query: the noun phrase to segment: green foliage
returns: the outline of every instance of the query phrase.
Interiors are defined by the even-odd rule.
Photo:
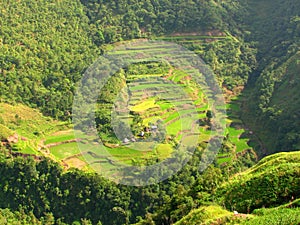
[[[31,107],[40,109],[46,115],[65,120],[70,119],[72,102],[76,86],[84,71],[99,53],[110,47],[105,44],[134,38],[164,36],[158,39],[178,42],[199,54],[211,67],[217,76],[221,85],[235,93],[237,86],[244,86],[249,79],[249,86],[254,85],[253,93],[245,102],[248,106],[243,108],[246,115],[244,119],[261,139],[263,147],[270,151],[299,149],[299,84],[297,76],[299,72],[299,0],[275,0],[271,3],[266,0],[244,1],[195,0],[97,1],[93,0],[35,1],[16,1],[0,0],[1,5],[0,32],[0,101],[12,104],[0,103],[0,138],[5,139],[14,132],[36,141],[48,133],[60,128],[54,120],[42,116],[36,111],[15,103],[23,103]],[[193,157],[181,171],[163,182],[143,188],[118,186],[94,174],[76,170],[65,171],[57,164],[45,159],[38,161],[21,158],[11,159],[4,155],[0,155],[0,207],[20,211],[13,213],[7,210],[0,210],[0,224],[61,224],[65,222],[76,224],[127,224],[137,222],[137,217],[145,224],[193,224],[227,220],[230,213],[217,206],[199,207],[216,199],[215,192],[228,209],[236,209],[247,212],[260,207],[269,207],[287,203],[300,195],[298,188],[300,184],[299,154],[284,154],[268,157],[250,170],[237,176],[220,187],[221,183],[231,175],[250,165],[252,160],[251,152],[243,152],[247,148],[246,139],[241,142],[240,135],[246,130],[229,128],[223,150],[224,171],[212,166],[202,173],[198,172],[205,141],[199,144]],[[118,93],[126,86],[125,77],[134,80],[134,76],[142,76],[146,79],[169,73],[170,65],[150,63],[130,66],[111,77],[99,95],[95,121],[102,140],[113,143],[119,142],[113,134],[111,112]],[[249,224],[299,223],[299,209],[280,209],[255,211],[257,218],[249,220]],[[176,145],[178,129],[177,114],[166,113],[166,121],[175,123],[166,129],[161,125],[158,139],[163,141],[167,132],[174,134],[170,143]],[[69,154],[79,153],[73,143],[50,149],[61,160]],[[188,84],[187,88],[192,94],[198,88],[181,73],[176,70],[171,81]],[[148,121],[141,115],[130,115],[135,124],[132,128],[136,135],[152,117],[146,114]],[[36,143],[29,140],[20,142],[12,148],[28,153],[35,153]],[[172,107],[161,101],[146,107],[143,103],[136,108],[151,110],[150,106],[158,106],[163,112]],[[46,144],[68,140],[72,137],[63,135],[54,138],[48,137]],[[158,155],[172,151],[168,142],[156,149]],[[151,180],[160,174],[169,173],[170,167],[153,172]],[[141,92],[150,85],[144,84],[132,89]],[[148,165],[156,162],[157,158],[151,156],[145,160]],[[201,117],[212,116],[204,113],[208,106],[203,106]],[[243,153],[240,158],[230,154],[235,151]],[[207,131],[203,129],[201,139],[206,139]],[[180,159],[183,154],[179,151],[173,155]],[[253,47],[258,47],[258,69],[255,55],[257,50]],[[203,103],[203,97],[197,95],[198,103]],[[126,129],[122,122],[119,129]],[[141,94],[134,97],[140,100]],[[134,152],[129,150],[122,155]],[[239,118],[233,118],[235,124]]]
[[[285,2],[278,0],[272,1],[272,5],[268,0],[254,1],[248,1],[242,2],[248,13],[244,15],[245,28],[247,31],[245,36],[246,40],[255,41],[258,49],[257,59],[258,61],[258,67],[249,80],[248,88],[246,93],[249,97],[243,108],[243,119],[250,128],[261,138],[260,149],[257,150],[261,156],[279,151],[285,151],[296,150],[300,148],[299,129],[299,114],[298,110],[299,106],[299,83],[296,74],[299,74],[299,36],[300,32],[299,13],[300,3],[296,0],[289,0]]]
[[[229,38],[223,41],[214,41],[205,45],[201,44],[194,44],[192,48],[194,50],[209,64],[214,72],[221,82],[225,87],[231,90],[238,86],[243,86],[247,82],[248,78],[252,71],[256,68],[257,64],[255,58],[256,50],[247,43],[245,43],[241,40],[237,40],[236,38],[229,36]]]
[[[182,219],[175,223],[175,225],[185,225],[204,224],[211,224],[215,222],[225,224],[233,214],[233,213],[223,209],[219,206],[215,205],[211,205],[211,206],[200,207],[200,208],[193,210],[186,216],[182,218]]]
[[[232,17],[225,13],[230,10],[233,13],[237,11],[235,8],[230,6],[230,2],[224,2],[221,4],[217,1],[187,0],[179,2],[174,0],[167,1],[163,0],[151,1],[109,1],[97,2],[90,0],[83,0],[81,1],[85,8],[86,12],[90,20],[93,24],[93,39],[96,44],[100,44],[104,42],[114,42],[124,38],[129,39],[156,34],[201,30],[224,29],[229,25],[223,21],[232,22]]]
[[[72,100],[75,89],[75,84],[80,78],[84,70],[95,56],[97,51],[88,37],[88,19],[84,13],[83,8],[79,1],[66,1],[62,2],[41,0],[36,2],[29,1],[15,2],[5,0],[1,0],[1,15],[0,22],[1,26],[0,53],[0,94],[1,100],[12,103],[17,102],[21,102],[33,107],[39,107],[46,114],[58,118],[67,119],[70,115]]]
[[[47,215],[45,219],[43,217],[40,221],[31,213],[27,214],[23,211],[22,210],[20,211],[13,212],[8,209],[0,209],[0,223],[3,225],[27,225],[34,224],[39,225],[46,224],[50,225],[55,223],[53,222],[55,221],[51,220],[51,215]]]
[[[244,107],[245,113],[243,118],[246,122],[260,137],[263,141],[266,153],[271,153],[280,150],[288,151],[292,150],[296,150],[300,148],[300,125],[299,127],[300,116],[298,110],[300,102],[299,95],[299,80],[296,75],[299,74],[300,68],[299,60],[300,54],[297,53],[283,63],[274,64],[265,69],[261,75],[257,80],[255,88],[248,100],[250,104]]]
[[[287,58],[289,57],[297,51],[299,44],[300,24],[298,19],[300,4],[298,0],[288,0],[283,3],[281,0],[275,0],[271,3],[267,0],[247,0],[241,2],[242,7],[248,12],[243,15],[246,32],[246,39],[256,42],[259,51],[258,58],[260,63],[259,70],[260,71],[266,67],[271,62],[282,57]]]
[[[232,209],[243,212],[250,212],[256,208],[265,207],[270,207],[283,204],[288,202],[292,199],[300,197],[299,189],[297,188],[300,184],[299,174],[300,174],[299,166],[300,156],[300,152],[294,153],[283,153],[274,155],[267,157],[249,170],[234,177],[228,182],[219,187],[217,191],[217,195],[228,209]]]
[[[14,134],[12,130],[11,130],[5,126],[1,124],[0,125],[0,140],[5,140],[9,137]]]
[[[253,214],[257,216],[249,220],[242,223],[240,224],[247,225],[284,225],[299,224],[300,222],[300,208],[290,209],[285,208],[281,209],[275,209],[277,208],[273,209],[263,209],[255,210]]]
[[[55,218],[62,218],[66,222],[71,223],[76,220],[80,220],[87,217],[94,223],[101,221],[107,224],[123,224],[126,220],[126,213],[124,214],[113,210],[114,206],[123,209],[125,213],[128,210],[129,198],[130,197],[126,191],[122,191],[115,185],[106,181],[95,174],[84,174],[83,172],[76,170],[63,173],[61,167],[54,163],[45,159],[39,162],[35,162],[31,159],[26,159],[18,158],[12,161],[6,160],[0,163],[1,176],[0,187],[0,205],[3,209],[8,207],[13,210],[18,210],[21,206],[26,213],[32,212],[38,217],[43,217],[44,213],[53,213]]]
[[[3,10],[0,22],[2,38],[0,43],[2,47],[0,53],[1,76],[0,81],[0,94],[2,101],[11,103],[21,102],[33,107],[39,107],[44,114],[64,120],[70,119],[72,102],[76,86],[84,71],[100,52],[98,46],[105,49],[103,44],[125,39],[179,32],[206,32],[212,30],[216,32],[231,29],[230,24],[234,24],[233,18],[239,14],[239,4],[235,1],[221,3],[215,0],[207,1],[191,0],[182,2],[161,0],[144,2],[136,1],[103,1],[99,2],[82,0],[59,2],[41,0],[35,3],[24,1],[20,4],[2,0],[7,7]],[[242,42],[232,40],[223,44],[209,43],[206,50],[211,49],[209,55],[202,55],[210,63],[215,62],[216,71],[219,76],[224,77],[225,84],[229,87],[244,83],[253,65],[253,55],[249,47]],[[224,66],[225,63],[238,64],[238,66]],[[230,71],[238,82],[229,77]],[[163,67],[157,67],[157,70],[163,70]],[[217,60],[212,54],[217,54]],[[236,5],[232,8],[231,3]],[[212,34],[207,36],[213,38]]]

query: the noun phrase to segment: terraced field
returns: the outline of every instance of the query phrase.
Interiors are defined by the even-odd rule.
[[[235,38],[228,33],[226,33],[215,35],[209,34],[205,35],[193,34],[186,34],[182,33],[184,34],[179,34],[167,36],[163,36],[155,39],[160,40],[161,40],[169,42],[174,42],[187,48],[192,49],[197,53],[203,53],[205,50],[206,45],[207,45],[212,42],[218,42],[223,43],[227,41],[231,41],[235,39]],[[195,46],[197,46],[197,50],[196,51]]]
[[[174,150],[180,144],[185,147],[200,142],[208,142],[212,133],[207,125],[198,122],[206,120],[207,112],[210,108],[209,98],[214,94],[202,84],[202,79],[194,81],[195,70],[186,65],[190,56],[180,55],[183,59],[178,69],[175,65],[170,65],[169,70],[162,72],[149,71],[149,73],[141,72],[126,74],[126,88],[122,91],[126,94],[118,97],[115,103],[114,120],[116,124],[122,122],[128,125],[130,130],[135,129],[135,133],[126,131],[119,140],[119,144],[113,144],[103,140],[104,146],[100,146],[97,138],[84,133],[76,132],[76,136],[72,130],[56,132],[45,137],[38,150],[25,143],[20,142],[22,152],[39,155],[46,155],[60,162],[66,167],[75,167],[86,170],[98,170],[113,174],[117,172],[117,165],[144,165],[150,161],[161,161],[171,156]],[[222,164],[230,161],[237,154],[251,148],[248,144],[248,139],[242,137],[245,132],[235,112],[239,109],[237,104],[229,103],[228,108],[227,127],[226,131],[229,140],[235,151],[226,153],[222,152],[218,154],[218,163]],[[143,61],[153,62],[153,57],[157,55],[161,57],[177,57],[176,49],[169,43],[146,46],[132,46],[113,52],[112,56],[141,54]],[[232,37],[226,36],[213,37],[209,36],[177,36],[173,37],[162,37],[161,40],[172,41],[183,44],[204,44],[208,41],[225,41]],[[136,116],[141,120],[137,125],[134,121]]]

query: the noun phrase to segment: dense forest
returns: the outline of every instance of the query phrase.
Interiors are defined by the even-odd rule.
[[[299,220],[299,152],[268,155],[284,151],[300,150],[299,74],[300,68],[299,42],[300,28],[300,3],[296,0],[281,1],[255,0],[240,1],[236,0],[143,0],[81,0],[22,1],[0,0],[0,161],[0,224],[101,224],[105,225],[130,224],[146,225],[161,224],[210,224],[214,222],[225,224],[298,224]],[[233,120],[225,135],[220,156],[205,171],[200,171],[199,167],[207,141],[199,142],[192,157],[180,171],[163,182],[143,187],[128,186],[117,184],[88,169],[68,168],[62,159],[60,164],[52,158],[45,146],[51,145],[51,137],[45,141],[47,133],[63,131],[70,128],[73,100],[79,82],[87,68],[101,55],[112,49],[115,43],[128,40],[145,38],[175,42],[196,53],[211,67],[224,94],[228,105],[228,119]],[[112,145],[120,144],[113,132],[111,113],[114,101],[123,88],[130,85],[125,80],[138,74],[171,76],[181,84],[186,76],[163,63],[134,65],[123,68],[108,81],[99,95],[95,119],[100,138]],[[131,112],[135,124],[130,127],[137,136],[143,127],[140,114]],[[165,139],[166,133],[159,126],[164,144],[177,145],[175,135]],[[210,127],[211,111],[205,110],[203,119],[198,122],[205,127]],[[135,165],[152,164],[159,161],[158,152],[155,157],[147,158],[145,162],[134,161]],[[249,139],[249,144],[240,152],[235,153],[241,144],[239,137]],[[231,134],[244,127],[245,132],[233,138]],[[155,180],[161,171],[155,171],[150,178]],[[240,217],[233,214],[234,210],[243,213]],[[181,158],[181,153],[177,152],[174,156]],[[61,142],[70,141],[62,136]],[[230,152],[229,160],[223,161]]]
[[[215,4],[214,1],[205,1],[195,2],[191,1],[192,5],[184,3],[180,4],[167,1],[129,3],[125,1],[93,2],[66,1],[62,3],[45,1],[34,3],[27,1],[20,3],[8,1],[3,1],[3,5],[7,5],[1,14],[1,73],[1,99],[6,102],[21,102],[33,107],[41,108],[42,112],[55,118],[66,119],[70,118],[72,101],[76,85],[84,71],[99,55],[103,51],[101,47],[103,44],[140,37],[149,37],[162,34],[181,32],[190,32],[188,28],[196,26],[199,33],[215,29],[224,31],[232,19],[225,10],[237,12],[237,9],[227,9],[230,5]],[[254,50],[241,41],[230,41],[223,43],[212,43],[203,50],[203,57],[216,68],[216,72],[225,77],[229,84],[244,83],[255,64]],[[235,69],[235,78],[241,77],[241,81],[236,81],[229,75]],[[200,3],[202,7],[192,7]],[[179,7],[181,15],[176,15]],[[143,35],[140,30],[145,30]],[[147,30],[145,24],[149,25]]]
[[[250,78],[247,91],[248,93],[247,101],[251,104],[245,104],[243,113],[243,117],[249,127],[258,133],[264,144],[261,149],[264,154],[280,151],[299,150],[299,127],[299,111],[297,106],[299,101],[299,83],[297,74],[299,73],[299,46],[300,24],[298,7],[300,7],[299,2],[295,1],[287,1],[285,5],[280,1],[275,1],[272,5],[267,1],[249,1],[249,6],[254,8],[248,13],[250,18],[246,23],[246,27],[250,31],[247,38],[257,42],[257,47],[258,51],[257,58],[259,65],[257,69]],[[262,10],[253,10],[260,8]]]

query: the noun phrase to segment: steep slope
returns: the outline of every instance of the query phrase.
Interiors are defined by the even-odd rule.
[[[299,109],[300,99],[300,82],[299,78],[300,68],[300,53],[297,53],[282,63],[278,66],[273,64],[266,68],[261,74],[256,83],[256,86],[247,90],[248,97],[243,105],[243,112],[242,117],[246,124],[259,136],[263,143],[262,149],[257,149],[260,155],[264,155],[280,151],[288,151],[300,149],[300,113]]]
[[[300,2],[296,0],[281,1],[279,0],[272,1],[262,0],[249,0],[242,3],[248,9],[243,21],[246,41],[254,42],[258,49],[257,59],[258,61],[258,67],[249,78],[248,84],[244,93],[245,99],[241,112],[242,118],[248,127],[257,135],[260,140],[260,148],[256,149],[260,156],[280,151],[289,151],[299,149],[300,143],[299,135],[300,129],[299,120],[300,120],[298,107],[300,101],[299,84],[298,79],[300,71],[299,63],[300,31]]]
[[[72,102],[76,86],[86,68],[90,65],[105,48],[104,44],[135,38],[146,37],[152,38],[159,35],[179,33],[183,36],[198,34],[201,38],[201,45],[193,45],[199,50],[203,49],[206,53],[201,55],[207,62],[216,67],[219,77],[226,77],[227,83],[244,83],[253,68],[253,50],[241,40],[231,37],[221,40],[216,39],[214,33],[224,34],[229,29],[234,34],[240,32],[234,18],[240,18],[242,9],[239,3],[234,0],[223,2],[218,1],[188,0],[180,2],[173,0],[145,1],[99,1],[80,0],[49,1],[41,0],[34,2],[27,0],[20,3],[6,0],[1,0],[1,5],[6,6],[1,12],[0,25],[0,75],[0,96],[2,101],[11,103],[21,102],[31,107],[40,108],[44,114],[64,120],[70,119]],[[242,78],[242,82],[235,82],[234,78],[238,79]]]
[[[214,224],[226,224],[230,225],[234,224],[247,225],[283,225],[300,224],[299,212],[300,214],[300,208],[291,208],[293,209],[282,207],[278,208],[266,209],[260,209],[256,210],[253,214],[243,214],[230,212],[223,209],[219,206],[213,205],[199,208],[192,211],[186,216],[176,223],[174,225],[193,225],[197,224],[201,225]]]
[[[250,42],[257,42],[259,67],[249,80],[248,89],[244,92],[243,119],[250,129],[247,133],[256,135],[261,139],[262,147],[261,155],[283,150],[295,150],[300,148],[299,73],[299,7],[299,1],[293,0],[282,1],[250,0],[245,3],[234,0],[221,1],[187,0],[108,1],[76,0],[49,1],[41,0],[34,2],[28,0],[18,1],[0,0],[1,5],[0,30],[0,94],[1,102],[8,102],[13,104],[0,103],[0,138],[5,141],[15,133],[19,133],[18,143],[9,146],[14,150],[36,154],[37,142],[48,130],[56,130],[56,122],[27,107],[14,103],[19,101],[31,107],[42,109],[43,114],[68,121],[71,115],[71,108],[77,81],[81,78],[83,72],[104,48],[105,44],[133,38],[159,36],[177,38],[185,41],[189,47],[203,57],[214,69],[222,84],[233,91],[238,86],[243,86],[249,75],[256,66],[255,51],[243,38]],[[151,213],[159,215],[164,224],[170,224],[207,200],[216,199],[213,195],[218,184],[229,176],[231,170],[237,171],[244,167],[243,163],[229,164],[224,173],[213,167],[201,175],[198,168],[201,157],[200,150],[187,167],[164,183],[142,188],[130,188],[117,186],[101,178],[97,175],[75,170],[64,172],[61,167],[48,160],[36,161],[29,159],[7,159],[7,155],[0,155],[1,180],[0,185],[0,207],[16,210],[23,207],[27,214],[32,212],[40,219],[45,213],[52,212],[56,219],[71,223],[86,217],[95,223],[101,220],[105,224],[126,224],[135,222]],[[300,196],[298,188],[300,184],[299,153],[290,154],[283,153],[268,157],[250,170],[238,175],[217,189],[217,195],[227,208],[247,212],[263,206],[271,207],[286,203]],[[201,219],[206,222],[227,220],[233,214],[217,206],[196,209],[178,224],[187,224],[189,220],[193,224]],[[199,186],[201,192],[200,200],[190,191],[197,179],[202,181]],[[242,14],[246,15],[243,28],[248,32],[241,34],[240,25]],[[118,89],[112,82],[106,93],[111,94]],[[275,215],[275,212],[260,212],[262,216]],[[110,110],[106,110],[104,119],[110,116]],[[102,120],[104,126],[109,124],[107,120]],[[299,213],[296,209],[293,215]]]
[[[229,209],[233,209],[241,212],[248,213],[255,209],[263,207],[271,207],[287,203],[292,200],[300,197],[299,184],[300,186],[300,152],[296,152],[292,153],[280,153],[266,157],[253,167],[246,171],[240,174],[238,174],[222,185],[217,189],[216,194],[221,200],[220,203],[225,205]]]
[[[285,1],[277,0],[272,1],[264,0],[247,0],[240,3],[247,9],[247,12],[244,16],[244,29],[249,32],[245,32],[245,37],[248,41],[252,41],[256,42],[259,51],[257,56],[260,63],[260,69],[264,69],[273,59],[288,56],[293,49],[297,47],[295,42],[299,42],[300,29],[299,16],[300,2],[296,0],[289,0]]]
[[[175,224],[180,225],[209,224],[245,224],[254,225],[258,224],[271,225],[280,225],[299,224],[300,220],[299,213],[299,201],[300,193],[298,188],[300,184],[300,173],[299,169],[300,157],[300,151],[292,153],[279,153],[266,157],[257,164],[246,171],[242,173],[235,175],[221,185],[216,189],[215,196],[219,204],[205,205],[192,210]],[[220,206],[226,206],[227,210]]]
[[[89,37],[89,31],[88,19],[83,11],[83,7],[78,0],[52,1],[40,0],[35,2],[28,0],[19,2],[6,0],[1,0],[0,35],[0,96],[1,100],[9,103],[20,102],[32,107],[37,107],[41,109],[44,114],[50,115],[56,118],[66,119],[70,117],[71,105],[76,82],[80,79],[81,75],[86,67],[90,64],[95,57],[97,51]]]
[[[5,148],[10,150],[12,154],[21,154],[40,155],[42,154],[38,151],[40,142],[45,136],[45,135],[66,127],[66,123],[56,121],[49,117],[44,116],[37,110],[24,105],[20,104],[13,105],[5,103],[0,103],[0,141],[2,142],[0,145],[0,149]]]

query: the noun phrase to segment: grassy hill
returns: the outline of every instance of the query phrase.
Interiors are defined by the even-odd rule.
[[[215,195],[220,205],[210,205],[204,206],[194,209],[175,224],[180,225],[209,224],[251,224],[255,225],[259,224],[270,225],[279,224],[277,225],[299,224],[300,220],[299,212],[300,212],[299,203],[300,193],[298,188],[300,184],[300,173],[299,169],[300,157],[300,152],[292,153],[279,153],[266,157],[257,164],[246,171],[235,175],[217,188]],[[221,205],[226,207],[227,209],[221,207]]]
[[[215,0],[147,0],[143,1],[123,0],[100,1],[90,0],[54,0],[22,1],[0,0],[0,130],[1,148],[0,159],[0,207],[21,211],[0,210],[0,224],[25,223],[54,223],[79,221],[85,217],[96,223],[112,225],[136,223],[145,219],[160,224],[266,224],[299,224],[300,174],[300,152],[282,153],[266,157],[253,167],[243,173],[244,168],[253,164],[254,150],[262,157],[277,151],[290,151],[300,149],[299,75],[300,69],[299,37],[300,31],[300,0],[248,0],[244,1],[234,0],[223,1]],[[84,72],[98,55],[112,48],[113,43],[136,38],[147,38],[177,43],[195,52],[211,67],[226,96],[227,124],[221,150],[212,164],[205,172],[199,171],[199,166],[210,135],[209,106],[202,92],[186,73],[162,64],[142,64],[122,69],[112,77],[99,95],[95,121],[100,135],[108,152],[104,154],[93,151],[96,144],[95,137],[80,133],[76,137],[68,122],[61,122],[56,120],[70,121],[72,105],[77,83]],[[145,187],[126,187],[112,183],[93,172],[89,162],[101,171],[107,170],[111,176],[123,171],[116,162],[142,167],[164,160],[174,153],[174,158],[182,158],[183,154],[174,148],[181,139],[185,138],[187,144],[194,143],[191,137],[199,138],[194,156],[181,171],[163,182]],[[131,94],[128,104],[129,115],[123,115],[123,104],[119,113],[120,131],[127,124],[133,132],[130,137],[128,129],[118,140],[113,132],[111,112],[118,96],[126,87]],[[178,85],[187,92],[190,99],[178,99],[176,88],[172,97],[174,104],[163,95],[173,86]],[[140,131],[145,131],[150,139],[162,142],[155,149],[150,141],[143,145],[145,151],[136,151],[143,143],[135,140],[143,139]],[[169,172],[169,167],[150,173],[151,179]],[[191,119],[194,115],[196,125],[190,135],[186,131],[191,128]],[[143,55],[147,48],[130,49]],[[160,91],[160,96],[151,96],[152,89]],[[235,215],[233,209],[243,213]],[[177,103],[183,106],[176,111]],[[196,110],[192,112],[190,106],[195,106]],[[160,47],[155,50],[164,53]]]
[[[263,207],[269,207],[276,206],[287,203],[295,199],[300,197],[299,187],[300,183],[300,152],[294,152],[292,153],[280,153],[266,157],[257,164],[248,170],[233,177],[227,182],[220,186],[216,192],[217,196],[221,199],[221,204],[223,204],[229,209],[233,209],[241,212],[248,213],[255,209]]]
[[[40,142],[47,135],[58,130],[67,128],[66,123],[56,121],[49,117],[44,116],[37,110],[24,105],[20,104],[13,105],[5,103],[0,103],[0,125],[1,129],[0,132],[1,140],[5,142],[10,142],[8,148],[11,148],[14,152],[18,152],[28,154],[40,155],[42,154],[38,151]],[[14,137],[12,141],[8,141],[9,137]]]
[[[192,225],[197,224],[201,225],[218,224],[222,224],[231,225],[235,224],[244,225],[283,225],[300,224],[300,218],[299,214],[300,212],[300,208],[291,208],[293,209],[283,207],[279,208],[263,209],[257,209],[254,213],[250,214],[235,214],[232,212],[226,210],[219,206],[215,205],[205,206],[195,210],[191,211],[188,215],[184,217],[179,221],[174,224],[177,225]]]

